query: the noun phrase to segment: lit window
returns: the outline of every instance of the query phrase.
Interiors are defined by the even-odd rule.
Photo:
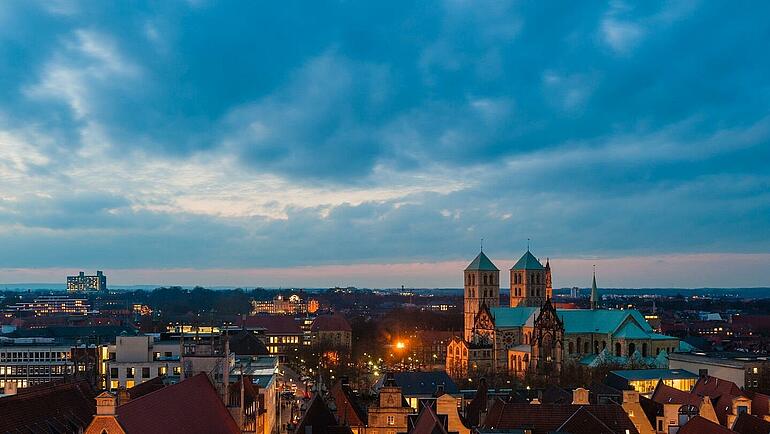
[[[395,416],[390,415],[388,416],[387,417],[387,425],[394,425],[395,423]]]

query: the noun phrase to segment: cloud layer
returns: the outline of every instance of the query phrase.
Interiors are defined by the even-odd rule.
[[[494,256],[516,258],[531,237],[536,254],[558,258],[619,258],[701,254],[768,253],[770,246],[770,63],[765,53],[770,27],[762,11],[711,2],[648,2],[641,5],[528,5],[453,0],[440,2],[285,2],[281,4],[153,3],[6,2],[0,6],[0,255],[0,268],[254,269],[471,260],[481,237]],[[741,284],[770,285],[769,262],[741,280]]]

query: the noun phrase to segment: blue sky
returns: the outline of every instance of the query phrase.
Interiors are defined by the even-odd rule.
[[[253,285],[358,285],[459,286],[456,265],[472,260],[481,239],[500,268],[509,268],[532,237],[533,252],[564,266],[555,276],[557,285],[587,285],[592,264],[597,262],[609,286],[770,286],[770,20],[770,6],[761,3],[695,2],[553,2],[454,1],[432,2],[201,2],[128,2],[6,1],[0,8],[0,281],[58,281],[60,274],[81,269],[106,269],[122,283],[215,283]]]

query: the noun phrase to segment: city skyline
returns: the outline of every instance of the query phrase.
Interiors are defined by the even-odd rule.
[[[538,258],[551,257],[555,287],[589,286],[593,263],[598,265],[600,287],[745,287],[770,285],[770,60],[763,54],[770,32],[765,3],[741,7],[711,2],[531,6],[453,1],[429,3],[302,3],[295,8],[252,4],[239,9],[203,1],[136,4],[60,2],[0,3],[0,237],[0,283],[59,282],[80,270],[104,270],[116,284],[414,287],[461,287],[461,271],[478,253],[479,241],[501,270],[509,268],[526,249],[528,237]]]

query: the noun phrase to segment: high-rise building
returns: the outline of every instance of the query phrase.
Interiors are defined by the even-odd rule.
[[[85,273],[81,271],[78,275],[67,277],[67,292],[100,291],[107,290],[107,284],[106,277],[103,272],[104,271],[97,270],[96,275],[85,275]]]

